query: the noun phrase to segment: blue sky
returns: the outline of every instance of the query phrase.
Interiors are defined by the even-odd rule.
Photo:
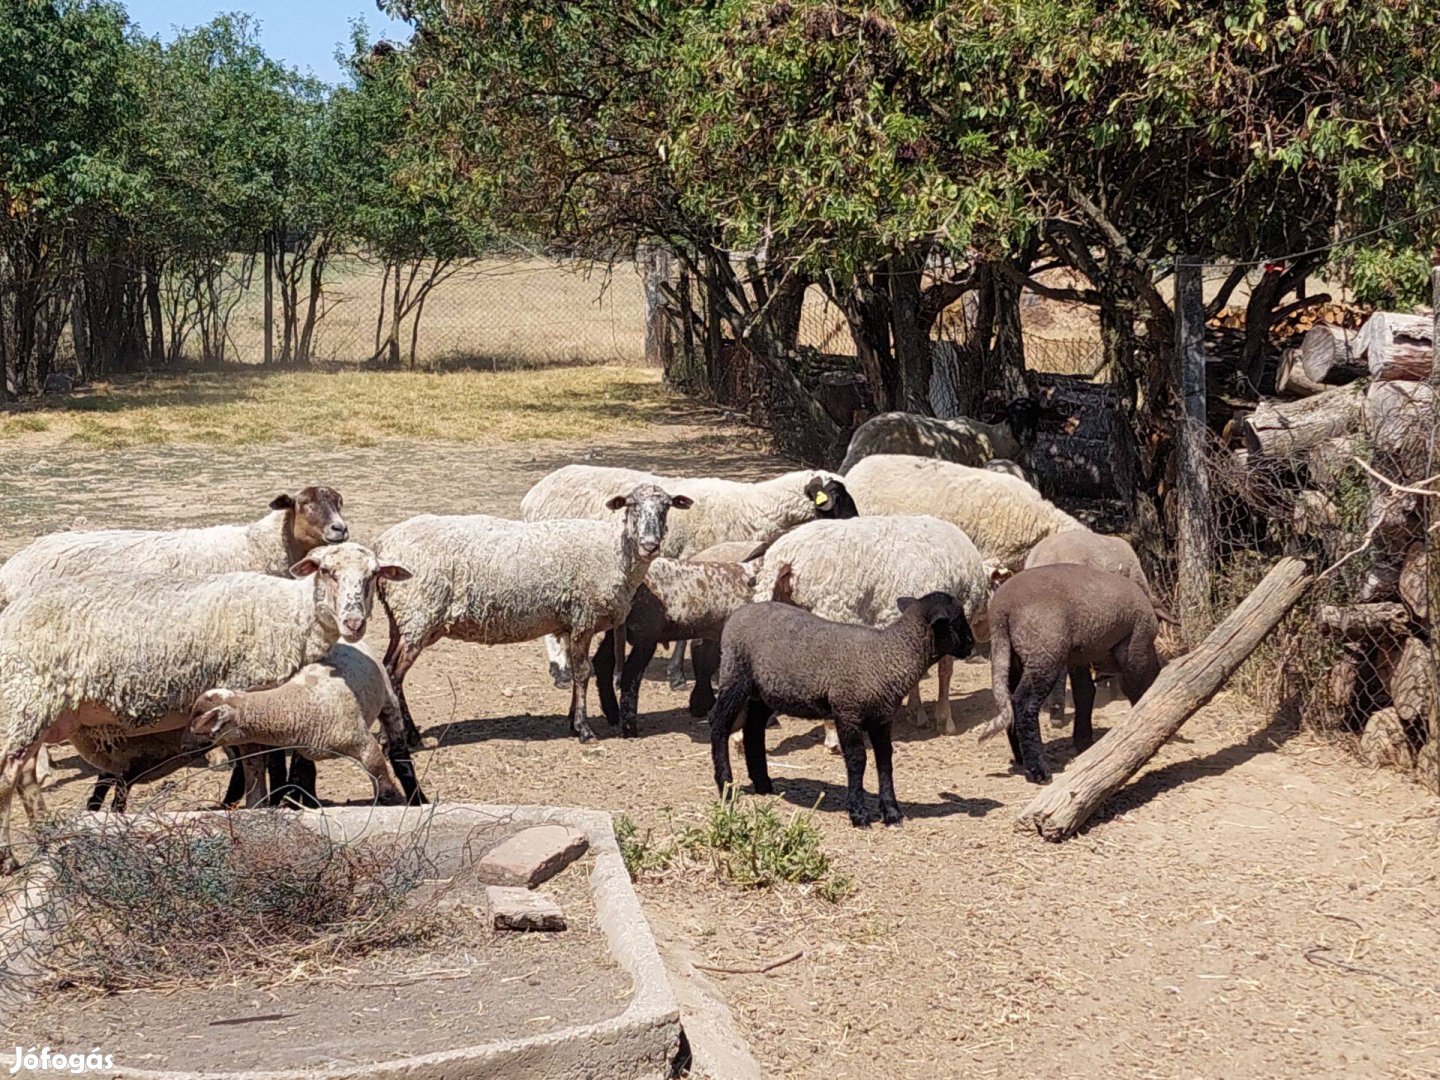
[[[372,40],[383,37],[402,42],[408,39],[408,24],[388,19],[376,6],[374,0],[234,0],[213,2],[206,0],[122,0],[132,20],[146,33],[168,41],[174,37],[175,29],[200,25],[225,12],[245,12],[260,20],[262,44],[269,55],[293,67],[309,71],[326,82],[335,83],[342,81],[342,73],[334,58],[335,47],[348,42],[350,22],[357,17],[365,20]]]

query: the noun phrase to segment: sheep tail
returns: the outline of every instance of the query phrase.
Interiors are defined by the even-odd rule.
[[[1008,729],[1013,721],[1013,709],[1009,691],[1011,648],[1007,625],[991,625],[991,639],[992,690],[997,703],[997,715],[977,729],[977,741],[983,742]]]
[[[732,728],[736,719],[749,700],[750,694],[750,680],[738,671],[733,671],[730,679],[722,680],[710,716],[710,723],[713,729],[718,724],[724,727],[727,735]]]

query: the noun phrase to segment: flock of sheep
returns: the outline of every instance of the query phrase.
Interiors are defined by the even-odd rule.
[[[426,648],[443,637],[493,645],[545,638],[555,682],[570,687],[570,724],[581,740],[593,739],[586,694],[594,671],[604,716],[626,736],[637,735],[641,677],[659,645],[673,642],[672,684],[683,684],[684,643],[693,642],[692,714],[710,717],[715,782],[730,783],[730,733],[739,723],[748,773],[757,792],[769,792],[763,731],[776,713],[824,720],[827,743],[845,757],[850,818],[858,826],[871,820],[862,784],[868,735],[878,775],[882,821],[901,820],[892,778],[890,724],[908,693],[913,717],[923,723],[918,683],[938,664],[937,722],[953,733],[948,696],[953,663],[989,641],[997,715],[981,735],[1008,731],[1014,760],[1033,782],[1049,779],[1038,722],[1041,703],[1070,677],[1074,691],[1077,748],[1090,744],[1095,670],[1115,673],[1132,703],[1150,686],[1160,666],[1155,650],[1158,609],[1130,545],[1095,533],[1041,497],[1014,462],[1034,436],[1037,410],[1024,400],[998,425],[890,414],[874,418],[856,431],[841,475],[806,469],[756,484],[572,464],[543,477],[521,501],[521,519],[421,514],[382,531],[368,548],[350,541],[339,493],[323,486],[277,497],[257,522],[164,532],[62,532],[38,538],[0,567],[0,859],[11,869],[10,808],[16,793],[32,822],[41,819],[46,744],[66,739],[100,773],[89,806],[124,808],[127,789],[226,748],[235,762],[226,801],[257,805],[286,784],[315,799],[315,759],[342,755],[364,766],[381,801],[424,803],[409,752],[421,741],[404,693],[406,675]],[[381,662],[362,644],[377,595],[389,622],[389,645]]]

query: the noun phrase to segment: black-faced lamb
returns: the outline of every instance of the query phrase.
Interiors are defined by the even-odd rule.
[[[982,467],[994,459],[1019,460],[1036,440],[1040,415],[1039,403],[1029,398],[1022,398],[1009,403],[1004,420],[993,424],[967,417],[941,419],[916,413],[896,412],[882,413],[864,422],[853,433],[839,471],[844,475],[863,458],[878,454],[910,455],[944,460],[967,466]]]
[[[341,757],[357,761],[370,776],[381,804],[424,803],[408,752],[398,703],[383,669],[365,645],[341,642],[316,663],[305,666],[278,687],[254,690],[210,688],[196,700],[186,734],[186,750],[250,746],[289,748],[310,761]],[[258,805],[264,794],[261,761],[253,756],[244,757],[246,805]],[[384,748],[370,730],[377,722],[386,738]],[[387,758],[401,782],[392,778]]]
[[[768,719],[776,713],[808,719],[836,721],[847,773],[847,808],[852,824],[864,827],[870,820],[863,787],[865,760],[864,734],[870,737],[878,773],[881,817],[886,824],[898,824],[903,817],[894,792],[890,727],[893,712],[924,672],[942,656],[964,659],[973,649],[973,638],[961,604],[948,594],[932,593],[918,599],[904,597],[897,603],[902,617],[884,629],[831,622],[784,603],[765,602],[744,606],[732,615],[723,631],[719,693],[711,721],[711,743],[715,782],[722,795],[732,780],[728,735],[743,713],[743,741],[748,774],[758,795],[774,791],[766,765],[764,730]]]
[[[161,573],[191,577],[247,570],[281,576],[318,546],[343,542],[348,538],[348,527],[341,513],[344,498],[331,487],[309,486],[294,495],[280,494],[269,503],[271,512],[252,523],[158,531],[131,530],[65,531],[39,537],[0,566],[0,609],[25,591],[55,579],[95,573]]]
[[[1133,705],[1152,684],[1161,666],[1155,647],[1157,620],[1149,595],[1129,578],[1077,564],[1053,564],[1023,571],[1002,584],[991,597],[989,608],[993,692],[999,714],[979,730],[982,741],[1006,729],[1015,761],[1033,783],[1045,783],[1051,778],[1037,721],[1041,705],[1063,673],[1068,671],[1074,688],[1075,710],[1074,746],[1081,753],[1091,745],[1094,692],[1091,665],[1118,673],[1122,691]]]
[[[972,540],[984,559],[994,567],[1020,571],[1027,553],[1041,540],[1052,534],[1085,528],[1080,522],[1040,496],[1029,484],[1003,473],[926,458],[897,455],[876,455],[863,459],[846,474],[846,484],[863,515],[927,514],[956,525]]]
[[[590,648],[593,637],[624,623],[635,592],[663,546],[670,510],[689,510],[692,499],[643,483],[608,499],[609,511],[624,511],[620,521],[568,520],[516,521],[480,515],[444,517],[424,514],[394,526],[377,537],[376,548],[385,558],[403,562],[415,575],[403,587],[382,589],[382,600],[390,621],[390,642],[384,659],[412,742],[419,739],[404,696],[404,677],[425,648],[445,637],[483,644],[526,642],[550,633],[565,642],[574,674],[570,715],[573,731],[585,742],[595,737],[586,717],[586,690],[591,671]]]
[[[718,642],[725,622],[736,609],[752,601],[756,586],[757,565],[747,562],[710,562],[658,559],[651,564],[645,580],[637,590],[626,621],[626,638],[629,648],[619,683],[620,695],[617,703],[613,675],[615,664],[615,634],[607,632],[593,660],[602,708],[609,723],[619,724],[623,737],[636,736],[639,691],[644,672],[660,643],[695,639]],[[692,714],[702,693],[697,670],[697,684],[691,696]]]
[[[973,631],[982,626],[991,587],[991,571],[970,539],[956,526],[928,515],[863,517],[843,522],[816,521],[789,531],[766,547],[757,577],[757,599],[783,599],[827,620],[880,627],[898,619],[898,598],[944,591],[959,602]],[[947,656],[939,661],[939,689],[934,711],[935,724],[955,733],[949,705],[949,692],[954,660]],[[918,724],[925,720],[917,684],[911,698],[912,719]],[[826,745],[836,749],[833,729],[826,727]]]
[[[316,549],[292,568],[293,580],[245,571],[196,579],[164,574],[87,575],[21,594],[0,615],[0,824],[3,840],[0,863],[13,869],[9,839],[11,798],[17,791],[32,822],[44,814],[34,770],[42,743],[64,740],[78,726],[111,726],[142,734],[186,726],[194,699],[216,685],[255,686],[280,682],[321,657],[341,639],[355,643],[364,636],[378,581],[402,581],[409,573],[398,565],[381,563],[371,551],[350,542]]]

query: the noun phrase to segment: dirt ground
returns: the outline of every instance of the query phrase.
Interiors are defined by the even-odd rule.
[[[1360,767],[1341,750],[1254,715],[1224,695],[1193,720],[1078,839],[1053,847],[1014,830],[1015,817],[1034,790],[1010,770],[1003,740],[979,746],[965,732],[990,714],[987,667],[974,661],[957,668],[953,707],[963,735],[897,729],[896,786],[908,820],[898,829],[853,830],[843,810],[843,763],[823,750],[818,725],[787,720],[769,734],[772,772],[784,804],[817,810],[829,852],[860,884],[855,895],[833,906],[794,888],[742,894],[694,870],[638,886],[662,945],[719,966],[755,966],[803,948],[803,957],[763,975],[714,975],[767,1075],[791,1077],[1088,1076],[1185,1077],[1371,1076],[1440,1078],[1440,804],[1408,781]],[[222,452],[181,448],[104,452],[53,446],[21,465],[0,465],[0,556],[40,531],[75,525],[180,525],[250,517],[278,490],[320,480],[339,487],[360,539],[416,511],[516,513],[522,492],[548,470],[576,459],[691,474],[760,475],[782,467],[754,435],[699,414],[680,414],[605,446],[542,444],[490,447],[392,442],[337,452],[297,444]],[[691,719],[656,665],[641,699],[641,739],[580,747],[566,731],[567,694],[549,684],[539,643],[491,649],[442,642],[423,656],[407,681],[411,704],[433,747],[418,756],[431,798],[587,806],[625,812],[661,832],[696,817],[713,798],[706,726]],[[59,754],[54,801],[75,806],[90,786],[75,757]],[[336,763],[321,768],[321,794],[338,800],[364,797],[357,774]],[[192,772],[171,800],[215,798],[225,778]],[[1064,772],[1069,733],[1047,732],[1052,763]],[[1125,714],[1113,704],[1096,717],[1098,732]]]

